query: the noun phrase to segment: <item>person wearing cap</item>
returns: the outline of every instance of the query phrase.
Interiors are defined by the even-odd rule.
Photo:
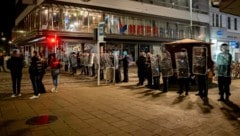
[[[224,100],[228,101],[229,100],[229,96],[231,95],[230,91],[231,77],[231,69],[232,55],[229,53],[228,48],[228,44],[225,43],[221,45],[221,53],[218,54],[217,59],[217,67],[218,85],[220,98],[217,100],[221,101],[225,101]]]

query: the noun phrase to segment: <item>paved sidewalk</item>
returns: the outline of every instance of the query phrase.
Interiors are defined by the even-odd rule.
[[[0,75],[0,136],[133,136],[198,136],[240,136],[240,89],[239,80],[233,80],[231,87],[232,95],[230,98],[231,101],[227,103],[217,101],[218,97],[218,90],[215,86],[209,90],[209,103],[204,103],[199,97],[195,96],[196,91],[193,87],[189,96],[181,96],[180,98],[176,92],[176,88],[170,88],[169,93],[162,93],[158,90],[153,90],[143,87],[139,87],[135,86],[137,82],[136,70],[130,70],[130,82],[111,85],[112,84],[96,86],[96,81],[90,77],[80,75],[76,76],[71,76],[68,74],[62,74],[60,78],[60,84],[57,93],[50,93],[52,83],[49,71],[44,78],[44,82],[48,91],[47,93],[41,95],[39,99],[30,100],[29,98],[33,93],[31,84],[25,69],[22,84],[22,97],[11,98],[11,87],[10,74],[1,72]]]

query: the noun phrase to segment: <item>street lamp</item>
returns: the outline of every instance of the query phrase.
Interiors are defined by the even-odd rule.
[[[2,41],[6,41],[6,37],[4,35],[2,31],[1,34],[1,39]]]

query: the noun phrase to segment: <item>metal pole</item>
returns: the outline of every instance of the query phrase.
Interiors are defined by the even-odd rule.
[[[192,35],[192,0],[190,0],[190,6],[189,4],[190,8],[190,38],[194,37]]]
[[[98,72],[97,75],[98,73],[97,80],[97,84],[99,87],[100,83],[100,43],[98,40],[97,45],[97,51],[98,65]]]

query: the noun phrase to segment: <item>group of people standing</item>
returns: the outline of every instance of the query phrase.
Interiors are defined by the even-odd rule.
[[[182,95],[184,91],[186,96],[189,94],[190,86],[191,74],[195,75],[198,87],[198,92],[196,95],[204,99],[208,99],[208,74],[210,71],[209,62],[207,50],[206,46],[202,45],[202,46],[192,48],[192,54],[190,59],[192,59],[192,66],[190,66],[188,55],[188,51],[184,47],[179,51],[174,53],[174,57],[176,65],[176,69],[174,73],[172,65],[171,55],[164,46],[161,49],[161,53],[155,56],[153,56],[150,52],[146,53],[143,51],[141,51],[139,57],[136,62],[138,70],[138,75],[139,81],[136,85],[143,85],[145,80],[147,80],[147,87],[155,89],[160,89],[160,76],[162,76],[163,86],[161,90],[164,92],[168,92],[169,80],[171,76],[176,76],[179,87],[178,94]],[[228,101],[231,94],[230,92],[231,76],[231,68],[232,56],[228,50],[228,44],[222,44],[220,48],[221,48],[221,53],[218,54],[216,65],[217,67],[217,73],[213,73],[218,77],[218,85],[220,98],[217,100],[222,101]]]
[[[189,77],[191,72],[196,75],[198,84],[198,93],[195,95],[199,95],[202,98],[208,98],[208,76],[207,78],[209,67],[208,69],[207,47],[200,47],[194,48],[193,46],[193,52],[192,69],[190,70],[188,54],[187,50],[183,48],[179,52],[175,52],[176,71],[179,85],[179,89],[177,92],[180,96],[185,90],[185,95],[188,95],[190,89],[189,84]],[[150,52],[146,53],[143,51],[141,51],[136,63],[138,70],[138,75],[139,81],[136,85],[143,85],[145,80],[147,79],[147,87],[156,89],[160,89],[160,74],[162,77],[163,85],[162,89],[163,93],[168,91],[169,82],[169,78],[174,75],[172,64],[171,55],[164,46],[161,49],[161,53],[155,56],[153,56]],[[46,72],[45,69],[50,66],[51,71],[51,75],[53,83],[53,87],[50,92],[57,92],[58,83],[61,64],[59,59],[56,56],[56,54],[50,54],[48,59],[45,58],[43,54],[34,51],[30,63],[29,70],[28,70],[34,93],[34,95],[29,99],[39,98],[40,94],[47,92],[42,80]],[[218,85],[220,98],[217,100],[222,101],[229,100],[230,93],[231,75],[231,69],[232,55],[229,53],[227,44],[221,44],[221,50],[222,52],[218,54],[216,65],[217,65],[217,73],[215,73],[218,77]],[[100,54],[100,77],[102,71],[103,74],[103,69],[107,67],[115,67],[115,74],[119,74],[115,76],[117,82],[120,82],[120,70],[119,64],[122,60],[123,66],[123,71],[124,75],[123,82],[128,82],[129,78],[128,77],[129,57],[125,51],[120,59],[118,52],[115,52],[111,54]],[[10,58],[7,62],[7,68],[11,71],[12,85],[13,93],[11,97],[21,96],[21,88],[22,70],[24,66],[24,58],[22,54],[17,50],[13,50],[12,56]],[[69,61],[77,67],[78,62],[74,53],[69,57],[71,58],[61,61]],[[89,57],[88,55],[88,62],[97,64],[97,60],[95,56]],[[68,70],[68,63],[65,63],[65,70]],[[77,73],[76,72],[73,68],[73,73]],[[95,71],[95,66],[92,70]]]
[[[168,88],[168,81],[169,77],[173,75],[173,70],[171,56],[169,52],[163,47],[160,54],[153,56],[150,52],[146,53],[143,51],[141,51],[139,56],[137,60],[136,59],[136,63],[138,70],[138,74],[139,82],[136,84],[139,86],[143,85],[146,78],[147,80],[147,87],[156,89],[160,89],[160,75],[162,75],[163,85],[163,92],[167,92]]]
[[[50,55],[48,60],[46,59],[42,53],[38,53],[37,51],[33,51],[33,54],[30,60],[30,65],[28,69],[29,77],[30,78],[33,89],[33,96],[30,97],[30,99],[34,99],[39,98],[40,94],[42,93],[46,93],[46,89],[42,81],[44,76],[46,72],[46,68],[50,66],[51,71],[51,75],[53,83],[53,87],[50,92],[56,92],[57,90],[58,82],[58,78],[60,71],[60,61],[57,59],[55,54]],[[11,74],[12,83],[13,95],[12,93],[11,97],[15,98],[13,97],[21,96],[21,88],[22,72],[24,65],[24,58],[22,54],[17,50],[13,50],[12,56],[11,57],[7,62],[7,68],[10,70]]]

